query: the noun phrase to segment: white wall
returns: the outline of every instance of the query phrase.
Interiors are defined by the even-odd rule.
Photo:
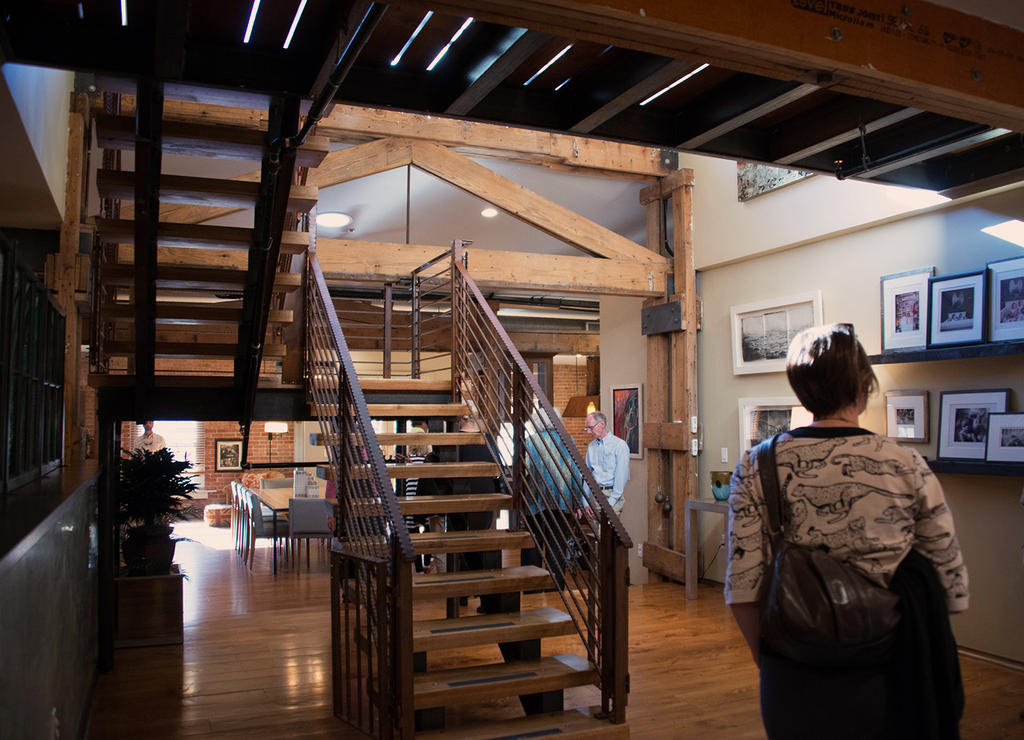
[[[980,228],[1014,217],[1024,218],[1024,190],[1017,189],[970,203],[704,271],[698,274],[698,288],[704,302],[704,323],[698,342],[700,408],[705,430],[705,448],[700,460],[700,485],[708,481],[710,470],[731,469],[737,462],[739,441],[737,403],[738,397],[791,395],[784,374],[732,375],[729,306],[816,289],[822,290],[824,321],[852,321],[869,354],[880,352],[879,276],[933,265],[938,276],[983,268],[988,261],[1024,255],[1023,249],[980,232]],[[954,617],[954,628],[960,645],[1024,662],[1024,633],[1020,629],[1020,616],[1024,611],[1024,568],[1020,559],[1024,542],[1024,511],[1019,502],[1022,478],[962,475],[939,475],[956,520],[970,576],[973,605],[966,614]],[[1011,387],[1010,410],[1024,409],[1024,359],[1020,356],[876,366],[881,389],[927,389],[930,393],[930,443],[915,446],[925,457],[934,457],[939,395],[942,390]],[[703,555],[710,560],[720,541],[721,517],[702,517]],[[884,432],[882,394],[872,399],[860,423],[869,430]],[[724,579],[724,557],[720,555],[707,576],[719,580]],[[718,463],[721,447],[729,447],[729,464]],[[761,196],[767,205],[776,195]],[[715,211],[700,216],[719,218]],[[720,210],[732,212],[731,203]],[[747,233],[737,224],[737,234]]]

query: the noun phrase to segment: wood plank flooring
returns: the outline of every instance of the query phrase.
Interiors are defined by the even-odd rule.
[[[270,550],[258,549],[255,573],[248,573],[231,548],[228,531],[189,523],[202,542],[179,542],[177,560],[188,575],[185,585],[185,645],[117,650],[115,671],[99,676],[89,737],[98,739],[177,738],[353,738],[357,735],[331,714],[330,689],[328,571],[325,553],[313,554],[312,565],[298,573],[286,563],[276,578],[270,574]],[[716,585],[701,585],[697,601],[686,601],[680,585],[665,583],[630,588],[630,668],[632,688],[627,717],[632,738],[764,738],[758,711],[757,673]],[[964,740],[1024,737],[1024,673],[965,656],[961,660],[968,703],[961,729]],[[496,645],[430,653],[429,670],[443,669],[458,656],[470,655],[481,664],[501,660]],[[517,701],[491,701],[485,709],[457,708],[459,722],[521,716]],[[600,701],[595,687],[580,687],[565,691],[566,708],[592,706]],[[545,639],[544,655],[580,652],[577,636]],[[555,593],[523,596],[523,608],[540,608],[560,603]],[[443,618],[442,604],[434,611],[417,609],[417,618]]]

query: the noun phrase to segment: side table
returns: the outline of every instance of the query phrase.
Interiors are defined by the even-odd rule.
[[[710,500],[690,499],[685,502],[685,595],[687,599],[697,599],[699,535],[699,515],[694,512],[703,511],[724,514],[728,513],[728,504]]]

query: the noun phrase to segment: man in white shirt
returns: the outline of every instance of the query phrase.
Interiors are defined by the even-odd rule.
[[[150,452],[154,452],[167,446],[165,439],[162,435],[153,432],[154,421],[148,420],[143,423],[144,429],[144,434],[136,441],[134,449]]]
[[[617,515],[621,515],[624,505],[623,493],[625,484],[629,478],[629,449],[626,442],[612,434],[607,425],[607,418],[601,411],[596,411],[586,416],[585,428],[594,439],[587,447],[585,462]]]

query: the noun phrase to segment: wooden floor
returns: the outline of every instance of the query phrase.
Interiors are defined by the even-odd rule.
[[[98,680],[90,734],[91,738],[287,738],[354,737],[354,733],[331,715],[330,689],[328,580],[326,555],[314,553],[311,568],[298,574],[285,566],[276,578],[270,574],[270,550],[258,551],[255,574],[250,574],[235,556],[225,530],[213,530],[201,524],[189,524],[203,541],[179,543],[177,559],[189,576],[185,583],[185,646],[117,650],[115,670]],[[759,718],[756,670],[723,602],[719,586],[701,585],[697,601],[685,601],[681,585],[662,584],[630,588],[630,667],[632,691],[627,715],[632,738],[764,738]],[[1024,738],[1024,673],[965,656],[961,659],[968,705],[961,728],[964,739]],[[566,707],[597,704],[596,688],[566,690]],[[546,653],[578,652],[575,637],[545,641]],[[491,715],[518,716],[518,704],[503,701],[487,708]],[[524,606],[557,605],[554,593],[524,596]],[[481,663],[500,660],[496,647],[477,651]],[[431,655],[431,667],[442,667],[453,655]],[[472,719],[468,710],[459,719]]]

